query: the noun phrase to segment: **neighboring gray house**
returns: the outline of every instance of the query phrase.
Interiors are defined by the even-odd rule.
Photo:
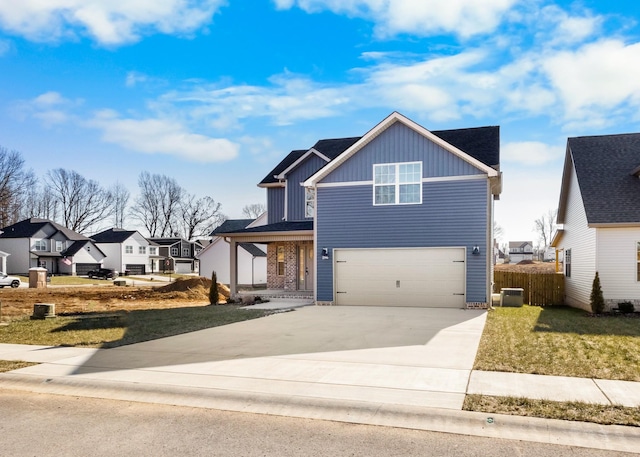
[[[30,268],[39,267],[46,268],[49,274],[58,274],[81,275],[85,274],[90,270],[101,266],[106,256],[92,240],[61,225],[47,219],[29,218],[3,228],[0,237],[0,250],[10,254],[7,258],[6,273],[11,274],[27,274]]]
[[[197,256],[200,262],[200,275],[209,278],[215,270],[218,282],[225,284],[230,284],[230,244],[222,236],[218,236],[218,232],[231,232],[251,227],[265,225],[267,221],[267,212],[255,219],[239,219],[227,220],[213,231],[211,243],[204,247]],[[266,245],[258,245],[251,243],[240,243],[237,255],[237,284],[247,286],[264,285],[267,281],[267,274]]]
[[[564,257],[565,289],[565,304],[590,311],[590,295],[595,273],[599,273],[603,294],[607,305],[616,307],[619,301],[632,301],[640,310],[640,133],[568,138],[559,204],[557,222],[562,225],[554,237],[552,244]]]
[[[526,260],[533,261],[533,243],[530,241],[510,241],[508,246],[509,252],[509,263],[516,264],[522,261]]]
[[[183,274],[195,273],[199,271],[199,262],[196,257],[202,248],[202,245],[196,241],[192,242],[181,238],[176,237],[174,238],[148,238],[150,245],[158,248],[158,257],[159,263],[158,268],[158,272],[173,272]]]
[[[235,294],[237,281],[237,243],[267,243],[267,288],[310,293],[318,304],[447,307],[486,307],[490,300],[492,279],[493,201],[501,193],[501,174],[499,170],[499,126],[431,132],[398,113],[394,112],[362,137],[320,140],[310,149],[292,151],[258,184],[267,190],[268,225],[220,233],[231,241],[231,290]]]
[[[142,236],[138,231],[132,230],[126,230],[118,228],[112,228],[96,234],[91,237],[97,245],[107,256],[102,265],[106,268],[112,268],[122,273],[136,274],[141,275],[145,274],[150,263],[150,256],[149,241]]]

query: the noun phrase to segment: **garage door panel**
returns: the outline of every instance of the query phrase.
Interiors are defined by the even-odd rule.
[[[335,271],[336,303],[345,305],[423,306],[428,307],[464,307],[465,303],[465,248],[411,248],[409,249],[341,249],[335,251]]]

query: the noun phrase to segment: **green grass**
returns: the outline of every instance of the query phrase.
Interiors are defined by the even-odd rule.
[[[505,397],[495,397],[479,395],[467,395],[462,410],[479,411],[488,413],[514,415],[576,421],[589,422],[608,425],[614,424],[632,426],[640,426],[640,408],[633,408],[618,406],[599,405],[580,402],[558,402],[543,400],[534,400],[525,398]]]
[[[592,317],[583,311],[566,307],[539,307],[525,306],[521,308],[498,308],[488,314],[487,321],[474,366],[476,370],[513,372],[563,376],[640,381],[640,319],[620,316],[604,317]]]
[[[109,348],[146,341],[262,317],[271,313],[270,311],[241,309],[236,306],[226,305],[224,306],[209,306],[176,308],[93,314],[89,313],[71,316],[60,316],[53,319],[41,320],[32,320],[28,318],[13,321],[7,326],[0,327],[0,343],[47,345],[56,346],[95,347]]]

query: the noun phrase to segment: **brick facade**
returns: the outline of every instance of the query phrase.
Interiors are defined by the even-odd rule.
[[[297,290],[297,242],[290,242],[269,243],[267,249],[267,289]],[[284,246],[284,276],[277,275],[277,250],[278,246]]]

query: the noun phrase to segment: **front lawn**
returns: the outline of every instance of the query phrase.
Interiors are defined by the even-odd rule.
[[[237,306],[223,305],[221,306],[193,306],[163,309],[143,309],[139,310],[91,313],[63,316],[45,320],[32,320],[27,317],[12,321],[6,326],[0,327],[0,343],[109,348],[146,341],[262,317],[271,313],[271,311],[241,309]]]
[[[590,378],[640,381],[640,319],[621,316],[601,317],[592,317],[584,311],[566,307],[543,307],[525,306],[521,308],[498,308],[488,314],[487,321],[474,366],[474,370],[513,372]]]

